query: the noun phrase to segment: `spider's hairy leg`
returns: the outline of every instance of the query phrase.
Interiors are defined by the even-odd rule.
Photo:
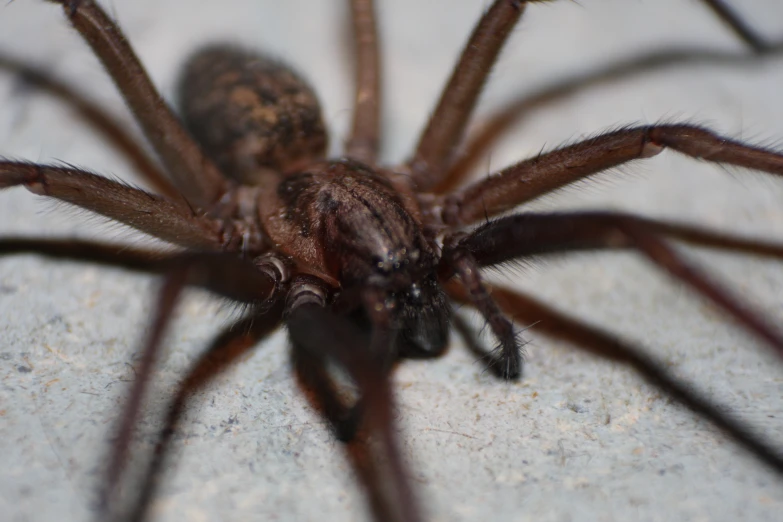
[[[346,146],[346,155],[368,164],[374,164],[377,158],[380,141],[380,111],[381,95],[380,91],[381,65],[378,47],[378,34],[373,0],[350,0],[354,35],[355,59],[355,97],[352,128]]]
[[[291,286],[285,312],[288,331],[294,348],[309,359],[308,364],[320,364],[322,369],[327,362],[332,362],[345,370],[358,387],[362,405],[359,410],[345,408],[326,372],[321,370],[317,376],[320,381],[307,382],[315,393],[328,395],[317,397],[315,406],[326,414],[337,413],[344,416],[328,418],[335,425],[345,421],[345,415],[356,415],[360,412],[356,434],[347,443],[347,453],[360,480],[366,489],[375,519],[384,522],[418,522],[421,518],[397,442],[393,419],[393,401],[388,376],[388,370],[382,362],[366,349],[367,339],[354,322],[325,309],[324,285],[317,285],[309,278],[296,278]]]
[[[526,4],[552,0],[496,0],[476,26],[421,136],[412,157],[407,164],[415,184],[419,190],[425,191],[442,184],[450,174],[455,152],[460,145],[466,126],[489,74],[513,28],[520,18]],[[705,0],[706,4],[748,45],[757,53],[768,51],[770,46],[721,0]]]
[[[521,322],[537,324],[536,329],[549,337],[566,341],[575,347],[602,358],[630,366],[649,382],[695,413],[705,418],[778,474],[783,474],[783,455],[760,437],[748,429],[729,413],[729,409],[715,404],[692,387],[671,376],[666,368],[666,364],[648,355],[614,335],[599,328],[578,320],[524,294],[494,285],[492,294],[503,311]],[[470,299],[458,285],[451,283],[447,286],[448,293],[456,301],[470,305]]]
[[[171,197],[180,197],[178,193],[161,169],[118,118],[110,114],[102,108],[87,94],[83,94],[80,90],[57,78],[44,68],[26,63],[23,59],[0,54],[0,69],[19,78],[27,85],[54,97],[71,108],[110,145],[128,161],[156,193]]]
[[[106,479],[102,484],[99,493],[98,520],[105,520],[111,512],[116,487],[126,463],[131,439],[137,419],[162,338],[185,283],[187,276],[185,271],[171,273],[165,280],[159,296],[152,326],[148,335],[133,385],[121,416],[116,438],[113,442],[106,473]]]
[[[366,404],[361,397],[349,404],[339,396],[340,384],[333,379],[326,367],[323,355],[316,357],[306,347],[301,345],[292,336],[292,360],[297,376],[309,399],[331,424],[337,438],[344,442],[349,442],[355,437]],[[394,331],[389,327],[388,319],[382,311],[375,316],[371,336],[364,336],[361,342],[366,352],[380,363],[380,367],[387,371],[396,359],[396,352],[392,349]],[[320,280],[311,276],[299,275],[289,291],[285,315],[288,316],[301,306],[326,307],[329,290]],[[369,309],[374,309],[376,295],[371,291]],[[357,333],[356,344],[360,343]]]
[[[323,366],[323,361],[308,354],[306,350],[299,348],[294,343],[291,354],[292,361],[298,382],[307,395],[310,402],[331,424],[336,438],[342,442],[349,442],[355,438],[359,422],[362,415],[361,400],[349,406],[341,399],[337,386]]]
[[[94,51],[120,91],[146,136],[164,165],[174,185],[191,204],[207,209],[222,197],[230,186],[214,164],[205,156],[152,84],[147,73],[119,28],[93,0],[46,0],[61,5],[72,24]]]
[[[165,273],[171,259],[177,255],[165,252],[134,248],[121,245],[73,239],[56,239],[9,236],[0,236],[0,256],[23,254],[34,254],[52,259],[86,262],[146,273]]]
[[[545,231],[551,235],[546,243],[537,244],[539,234],[543,231],[539,228],[527,229],[527,225],[541,219],[553,218],[558,215],[539,215],[532,213],[517,214],[492,221],[475,229],[469,234],[463,236],[461,246],[470,250],[481,268],[496,265],[521,256],[533,256],[547,253],[602,248],[623,248],[627,243],[617,236],[613,238],[601,227],[609,221],[630,222],[642,227],[650,233],[702,247],[760,256],[783,260],[783,244],[763,241],[711,231],[702,227],[657,220],[625,213],[591,211],[578,214],[570,214],[575,218],[561,227],[553,227]],[[577,216],[582,216],[583,221],[576,221]]]
[[[440,99],[420,137],[414,153],[408,164],[415,186],[423,191],[438,184],[446,173],[455,151],[459,145],[467,123],[492,67],[514,26],[521,16],[527,2],[520,0],[496,0],[483,16],[473,31],[448,82],[441,95]]]
[[[145,341],[136,375],[120,420],[116,438],[113,443],[105,480],[100,491],[98,520],[104,520],[114,507],[114,497],[118,483],[126,464],[131,440],[149,381],[165,333],[183,289],[188,285],[203,285],[205,281],[218,281],[225,295],[235,300],[261,304],[275,298],[280,286],[279,282],[266,272],[258,270],[254,263],[233,257],[216,254],[184,254],[170,267],[160,290],[151,328]]]
[[[741,37],[754,53],[750,55],[733,52],[718,52],[697,47],[665,46],[623,59],[584,73],[578,73],[564,79],[557,80],[522,96],[502,106],[469,130],[459,153],[459,158],[450,164],[440,183],[431,189],[437,193],[449,193],[462,186],[471,174],[482,168],[480,162],[491,155],[492,149],[499,138],[532,114],[556,105],[564,99],[574,99],[581,93],[589,90],[651,73],[691,65],[711,65],[730,68],[742,67],[761,62],[764,58],[777,55],[783,50],[779,44],[768,44],[740,18],[731,13],[729,18],[723,20],[737,33],[745,31],[746,37]]]
[[[241,303],[259,304],[259,300],[267,301],[263,294],[270,276],[279,286],[285,283],[287,276],[283,262],[272,255],[263,255],[253,260],[256,269],[249,269],[246,260],[231,255],[223,256],[211,253],[176,253],[133,248],[121,245],[73,239],[58,239],[0,236],[0,256],[19,254],[34,254],[52,259],[84,262],[152,274],[164,275],[179,268],[185,263],[196,263],[201,266],[200,271],[188,280],[188,285],[200,287],[222,297]],[[272,304],[265,301],[265,306]]]
[[[585,178],[631,161],[656,155],[665,148],[670,148],[687,156],[717,163],[742,167],[783,176],[783,154],[723,137],[699,126],[680,124],[676,125],[656,125],[627,128],[605,134],[520,162],[469,186],[452,195],[436,197],[431,206],[442,209],[444,223],[453,226],[464,226],[511,209],[557,189]]]
[[[170,406],[166,419],[150,458],[138,496],[128,503],[130,516],[130,520],[144,520],[167,466],[167,456],[172,438],[178,429],[188,402],[197,392],[207,386],[213,379],[242,358],[245,354],[276,329],[280,322],[282,313],[282,299],[277,299],[271,308],[262,310],[254,309],[247,315],[229,326],[214,339],[208,348],[199,358],[179,386]]]
[[[716,282],[711,280],[677,254],[663,239],[659,230],[647,221],[623,214],[575,212],[559,214],[541,214],[527,213],[503,218],[487,224],[460,240],[454,251],[462,249],[471,252],[477,266],[487,266],[522,257],[581,250],[628,248],[636,250],[654,264],[663,269],[704,297],[708,299],[735,319],[745,328],[771,345],[779,356],[783,357],[783,334],[739,298]],[[783,249],[778,245],[777,252],[778,258]],[[720,246],[731,246],[731,241]],[[719,238],[713,237],[718,243]]]
[[[227,236],[224,226],[218,221],[203,215],[198,215],[184,200],[172,200],[146,192],[80,169],[39,165],[33,163],[0,161],[0,190],[21,185],[36,194],[52,197],[102,215],[174,244],[201,250],[220,250],[237,238]],[[257,234],[247,234],[247,238],[254,238]]]

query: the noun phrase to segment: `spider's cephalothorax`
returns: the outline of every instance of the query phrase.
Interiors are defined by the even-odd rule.
[[[395,351],[412,356],[436,355],[444,350],[448,336],[448,303],[436,279],[438,255],[436,244],[423,234],[420,208],[414,197],[403,197],[391,180],[398,178],[351,158],[333,161],[322,159],[327,140],[317,97],[301,77],[276,60],[228,46],[212,46],[196,54],[187,64],[179,87],[183,118],[207,155],[220,166],[223,173],[244,185],[238,189],[229,189],[223,200],[246,200],[229,216],[248,224],[252,235],[263,235],[265,247],[293,261],[297,272],[309,273],[331,283],[334,290],[365,293],[361,301],[372,308],[383,308],[392,331],[399,332]]]
[[[645,158],[669,148],[691,157],[783,175],[783,153],[722,137],[690,123],[625,127],[520,162],[450,193],[444,188],[456,183],[457,150],[474,106],[497,55],[529,1],[495,0],[477,25],[414,151],[403,165],[388,168],[377,164],[379,142],[380,66],[372,0],[351,0],[357,57],[357,75],[353,125],[342,160],[326,159],[327,136],[314,91],[280,62],[232,46],[211,46],[196,54],[186,65],[180,84],[181,121],[161,99],[120,30],[93,0],[50,0],[59,4],[110,73],[164,167],[165,174],[150,169],[148,177],[163,195],[155,195],[77,168],[0,160],[0,189],[16,186],[87,209],[184,248],[176,254],[115,247],[90,242],[0,239],[1,253],[32,252],[165,274],[164,284],[103,483],[99,516],[104,519],[118,504],[115,490],[126,463],[133,429],[165,328],[183,287],[197,284],[231,300],[250,304],[246,316],[220,339],[191,373],[176,396],[140,496],[129,504],[132,519],[143,518],[170,440],[188,394],[238,355],[237,340],[258,341],[283,322],[289,326],[295,372],[315,405],[335,427],[367,492],[377,520],[414,522],[420,518],[396,443],[388,375],[397,358],[440,355],[447,345],[451,302],[472,306],[483,316],[499,347],[484,356],[490,369],[505,380],[519,377],[523,368],[519,342],[508,316],[515,315],[529,322],[541,320],[542,331],[574,341],[596,354],[631,365],[652,382],[716,424],[779,473],[783,473],[783,459],[733,419],[667,375],[662,366],[612,336],[556,312],[516,292],[484,283],[480,269],[527,257],[581,250],[633,249],[720,307],[783,355],[783,338],[763,317],[685,261],[668,243],[672,240],[783,258],[783,247],[730,237],[695,228],[610,212],[526,213],[496,217],[561,187],[631,161]],[[760,54],[770,49],[720,0],[704,0],[751,47]],[[334,366],[350,375],[359,393],[347,401]]]

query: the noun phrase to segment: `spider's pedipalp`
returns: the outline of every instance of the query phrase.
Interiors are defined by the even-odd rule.
[[[510,380],[518,379],[522,372],[522,355],[519,338],[516,334],[512,323],[499,308],[489,292],[479,273],[479,265],[471,252],[464,248],[457,247],[445,249],[443,261],[460,277],[461,282],[469,296],[469,301],[482,315],[491,329],[499,344],[499,349],[493,351],[493,356],[488,356],[490,369],[503,379]]]
[[[361,330],[345,317],[336,315],[324,308],[310,302],[291,310],[287,323],[292,342],[310,358],[323,361],[330,360],[342,367],[356,383],[361,393],[361,423],[357,435],[348,443],[347,452],[367,492],[372,510],[377,520],[388,522],[419,522],[421,517],[398,445],[393,416],[394,408],[393,399],[389,385],[388,371],[374,355],[366,351],[367,339]],[[341,403],[332,386],[321,386],[318,391],[328,394],[319,398],[332,406]],[[349,422],[355,421],[354,413],[340,405],[335,411],[347,416]],[[340,417],[341,422],[347,417]]]
[[[783,334],[757,311],[753,311],[739,296],[732,293],[691,265],[668,245],[662,232],[667,230],[666,225],[618,213],[576,212],[557,214],[539,214],[527,213],[503,218],[489,223],[461,239],[454,250],[469,252],[477,273],[479,267],[502,263],[511,259],[567,252],[601,249],[634,249],[653,263],[687,285],[740,322],[745,328],[765,341],[783,358]],[[747,241],[748,251],[761,250],[779,256],[783,250],[783,245],[769,246]],[[722,243],[719,234],[702,233],[701,237],[725,248],[731,248],[731,237]],[[688,227],[680,227],[679,232],[686,232]],[[673,231],[677,232],[679,227],[673,226]]]

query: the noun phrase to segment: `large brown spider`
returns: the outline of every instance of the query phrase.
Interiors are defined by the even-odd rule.
[[[565,467],[565,462],[572,462],[574,461],[579,462],[579,446],[575,444],[569,448],[567,442],[565,448],[563,448],[562,440],[558,439],[557,441],[553,441],[554,445],[552,447],[554,450],[552,458],[562,458]],[[517,476],[511,475],[507,475],[503,478],[503,472],[496,467],[492,471],[499,474],[498,479],[501,483],[509,484],[507,483],[513,483],[511,487],[507,489],[510,491],[519,492],[520,484],[525,480],[524,476],[531,472],[528,470],[523,471],[523,476],[521,479]],[[520,398],[524,396],[529,397],[533,393],[534,389],[532,388],[527,388],[522,390],[516,389],[510,389],[506,387],[502,388],[504,392],[504,395],[510,395],[514,397]],[[476,452],[475,455],[473,451],[469,452],[474,456],[479,455],[484,451],[483,447],[487,445],[487,444],[492,445],[491,443],[498,444],[498,441],[491,439],[486,439],[479,445],[475,448]],[[526,457],[527,452],[523,449],[521,445],[517,445],[515,449],[509,454],[515,458],[522,459]],[[654,331],[652,335],[649,340],[649,344],[658,344],[660,337],[665,335],[666,332]],[[569,499],[573,496],[577,496],[580,487],[577,483],[576,487],[578,492],[573,491],[575,484],[568,485],[568,482],[566,485],[566,490],[571,492],[567,494]],[[450,422],[447,426],[441,426],[442,429],[440,431],[433,427],[433,432],[439,433],[443,433],[443,430],[462,431],[462,429],[454,430],[454,425],[453,427]],[[581,404],[586,402],[581,394],[576,394],[579,400],[577,400],[574,406],[577,410]],[[528,431],[531,429],[529,425],[525,425],[523,424],[518,427],[521,433],[517,434],[518,435],[524,436],[524,430]],[[46,383],[42,382],[41,385],[42,385],[41,390],[48,389],[49,386],[56,386],[56,384],[48,383],[48,378]],[[269,507],[267,503],[259,501],[259,504],[263,504],[261,507],[262,512],[266,512]],[[568,392],[566,397],[568,400],[563,402],[567,402],[570,409],[572,400],[571,394],[572,392]],[[689,347],[690,345],[686,343],[680,343],[678,338],[673,338],[671,342],[675,342],[679,345]],[[262,416],[267,414],[268,412],[258,409],[256,411],[256,415]],[[574,476],[572,480],[579,482],[580,477],[578,475],[582,468],[580,466],[579,471],[576,472],[577,476]],[[680,472],[677,468],[668,470],[670,475],[675,474]],[[71,352],[60,349],[61,350],[57,350],[59,353],[64,354],[71,355]],[[523,509],[527,502],[520,502],[516,505],[521,506],[517,509]],[[476,434],[476,431],[483,429],[479,426],[481,425],[477,425],[471,433]],[[550,371],[555,372],[562,370],[563,368],[555,367],[550,369]],[[695,169],[693,162],[688,162],[688,169]],[[467,422],[459,422],[455,424],[464,428]],[[260,465],[268,465],[268,461],[264,461],[262,458],[257,461],[263,463]],[[263,437],[258,437],[264,445],[267,441],[267,439]],[[598,458],[598,454],[594,455],[588,455],[588,459]],[[109,412],[102,412],[105,414],[101,417],[96,418],[108,418]],[[549,436],[550,431],[545,431],[543,435],[538,436],[545,437]],[[712,176],[708,176],[704,179],[710,182],[713,178]],[[551,364],[559,366],[561,365],[561,360]],[[723,377],[722,372],[717,372],[717,371],[713,374]],[[470,420],[475,417],[476,411],[472,411],[474,412],[470,416]],[[421,440],[422,435],[417,431],[417,438]],[[444,461],[439,464],[443,467],[448,466]],[[101,386],[96,387],[100,392],[104,392]],[[519,406],[524,407],[524,403],[521,402],[516,405]],[[413,378],[414,383],[424,379],[417,379]],[[36,371],[41,371],[40,364],[36,369]],[[522,386],[526,387],[530,385],[523,382]],[[248,494],[248,498],[253,498],[253,494]],[[614,117],[613,121],[619,120],[619,117]],[[530,376],[528,375],[527,383],[531,382],[530,381]],[[514,470],[513,466],[506,469],[509,470]],[[425,408],[428,406],[424,404],[420,408]],[[505,400],[511,400],[511,397],[506,397]],[[477,509],[478,512],[491,512],[489,511],[482,511]],[[245,485],[249,487],[255,487],[250,484]],[[539,407],[533,402],[534,405],[533,408]],[[311,497],[309,495],[304,498],[310,499]],[[461,435],[456,435],[452,435],[456,437],[461,437]],[[253,379],[258,378],[255,376],[253,377],[248,377]],[[83,348],[86,343],[81,343]],[[516,156],[520,156],[518,150]],[[686,355],[690,358],[690,352]],[[475,373],[475,367],[473,367],[473,373]],[[471,389],[469,387],[467,392],[473,393],[469,391]],[[622,422],[620,422],[619,426],[623,426]],[[541,428],[535,428],[536,432]],[[516,467],[517,472],[521,468]],[[299,485],[305,482],[298,482]],[[425,445],[425,447],[429,448],[429,445]],[[466,504],[471,505],[471,501]],[[553,412],[544,412],[548,414]],[[471,474],[475,472],[472,469]],[[222,491],[224,488],[218,488]],[[319,502],[311,501],[317,504]],[[14,302],[18,302],[18,298]],[[209,451],[209,449],[205,449],[205,451]],[[309,454],[306,458],[310,458]],[[532,491],[529,495],[533,495]],[[90,316],[85,315],[86,318]],[[668,189],[671,190],[672,186]],[[683,309],[687,309],[684,306]],[[696,324],[695,320],[693,324]],[[533,371],[531,367],[530,371]],[[267,422],[271,422],[268,419]],[[690,462],[689,465],[693,465]],[[181,470],[180,473],[184,473]],[[585,487],[583,484],[581,487]],[[508,412],[510,415],[511,411]],[[266,453],[264,456],[267,457]],[[459,362],[457,360],[457,365]],[[225,417],[225,414],[222,416]],[[260,473],[263,474],[263,471]],[[588,284],[588,282],[584,284]],[[579,361],[583,363],[583,361]],[[540,369],[537,371],[541,371]],[[43,387],[45,385],[47,387]],[[498,406],[499,408],[502,406]],[[464,443],[464,439],[462,442]],[[766,128],[765,131],[766,134]],[[493,161],[494,164],[494,158]]]

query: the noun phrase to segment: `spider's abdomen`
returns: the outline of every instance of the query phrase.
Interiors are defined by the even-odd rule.
[[[289,172],[324,158],[327,145],[327,138],[319,103],[314,93],[304,80],[280,62],[230,46],[211,46],[199,51],[188,60],[179,83],[179,100],[184,123],[206,153],[226,175],[244,184],[257,184],[259,169],[268,168],[280,172]]]

